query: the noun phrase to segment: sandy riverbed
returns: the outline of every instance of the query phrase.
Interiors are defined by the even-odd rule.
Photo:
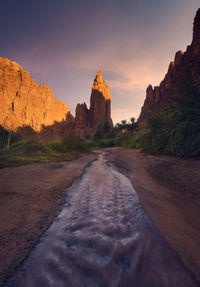
[[[165,237],[168,242],[178,253],[184,262],[196,277],[200,280],[200,230],[199,226],[200,218],[200,161],[183,160],[169,157],[159,157],[143,154],[133,150],[117,150],[113,149],[108,154],[111,163],[123,173],[129,177],[139,196],[141,202],[145,209],[156,226]],[[54,163],[40,163],[26,166],[7,168],[0,170],[0,251],[1,255],[0,266],[0,284],[13,273],[16,268],[25,258],[57,214],[61,205],[66,197],[68,192],[68,187],[72,184],[75,179],[80,177],[84,169],[98,155],[90,153],[83,156],[79,159],[70,162]]]
[[[129,177],[137,193],[142,204],[157,228],[159,229],[169,243],[177,252],[181,257],[186,266],[191,270],[198,280],[200,280],[200,161],[186,160],[170,157],[162,157],[143,154],[136,150],[113,150],[109,152],[109,157],[114,165],[123,173]]]
[[[17,267],[25,258],[38,240],[58,213],[60,207],[67,195],[68,189],[75,179],[80,177],[85,167],[98,156],[93,153],[89,154],[85,154],[76,160],[56,163],[40,163],[17,167],[13,167],[5,168],[0,170],[0,252],[0,284],[14,272]]]

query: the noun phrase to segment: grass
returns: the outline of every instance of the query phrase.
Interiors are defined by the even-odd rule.
[[[184,100],[183,102],[176,106],[170,109],[163,114],[159,116],[150,119],[149,126],[149,130],[146,134],[141,137],[141,146],[144,151],[163,154],[174,155],[182,157],[200,157],[200,99],[198,95],[192,94],[189,98]]]
[[[69,134],[65,136],[62,140],[58,141],[51,142],[47,144],[43,144],[36,141],[25,139],[20,138],[16,135],[8,132],[1,127],[0,130],[0,168],[8,166],[24,164],[36,162],[61,161],[59,160],[70,160],[76,158],[82,152],[87,150],[85,145],[83,141],[77,136]]]
[[[191,92],[189,97],[184,96],[180,104],[149,120],[149,126],[146,132],[142,130],[137,133],[137,127],[134,121],[131,123],[124,123],[117,125],[111,129],[108,125],[104,124],[98,127],[93,137],[87,135],[84,139],[70,132],[60,140],[54,141],[44,144],[34,141],[20,138],[17,134],[9,132],[0,126],[0,167],[35,162],[42,162],[74,159],[81,153],[85,151],[100,148],[112,147],[141,148],[147,152],[172,155],[183,157],[200,157],[200,98],[197,93]]]
[[[97,131],[94,138],[89,144],[92,147],[99,147],[99,148],[116,146],[128,148],[139,148],[144,151],[156,154],[162,154],[171,155],[188,158],[200,158],[200,98],[198,93],[185,81],[185,83],[176,87],[176,93],[179,100],[175,106],[163,111],[162,114],[152,117],[149,121],[149,125],[147,129],[137,130],[137,126],[134,126],[135,129],[133,133],[122,125],[117,125],[113,130],[103,134],[101,126]]]
[[[85,142],[82,138],[75,134],[71,133],[65,135],[61,140],[50,142],[47,146],[49,149],[60,153],[65,153],[69,151],[85,151],[87,148],[87,146]]]

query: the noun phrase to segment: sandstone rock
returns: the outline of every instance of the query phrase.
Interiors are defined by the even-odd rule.
[[[86,103],[82,104],[78,104],[76,107],[76,112],[75,110],[76,115],[75,118],[76,124],[76,128],[80,129],[84,129],[83,130],[88,128],[89,126],[89,111],[87,107]]]
[[[16,130],[20,127],[27,126],[37,132],[41,131],[42,127],[54,124],[55,120],[59,122],[65,119],[69,111],[68,107],[63,103],[54,98],[53,94],[50,88],[44,85],[35,83],[28,72],[24,71],[20,65],[5,58],[0,58],[0,125],[9,130]]]
[[[55,99],[50,88],[44,85],[35,83],[28,72],[24,71],[20,65],[5,58],[0,58],[0,125],[9,130],[17,131],[23,136],[36,137],[42,140],[48,140],[60,138],[69,132],[74,132],[83,135],[87,133],[93,133],[100,123],[108,122],[112,126],[111,111],[111,105],[110,88],[105,84],[101,71],[98,72],[93,84],[90,105],[90,109],[88,109],[86,104],[78,104],[76,108],[76,114],[75,118],[71,115],[67,106],[63,103]]]
[[[110,90],[108,86],[103,79],[102,71],[98,71],[97,75],[94,81],[94,83],[92,87],[92,92],[90,102],[90,124],[92,128],[96,127],[100,124],[107,122],[112,126],[111,111],[111,101]]]
[[[200,52],[200,8],[197,12],[194,20],[193,33],[192,50],[194,54],[199,54]]]
[[[107,122],[112,126],[113,125],[111,117],[111,101],[110,90],[108,86],[103,79],[102,71],[98,71],[92,87],[92,91],[90,101],[90,109],[88,109],[86,104],[78,104],[76,108],[76,115],[75,119],[76,123],[76,130],[80,131],[81,129],[81,134],[93,132],[99,125],[104,123]]]
[[[74,133],[75,131],[75,118],[71,115],[70,111],[67,115],[65,120],[61,121],[55,121],[53,125],[45,126],[43,126],[42,130],[38,133],[37,134],[37,139],[39,139],[41,141],[46,142],[50,140],[58,140],[70,133]],[[78,134],[80,130],[77,130],[77,132]]]
[[[191,89],[196,91],[196,93],[200,95],[200,8],[197,12],[194,22],[193,35],[193,40],[191,46],[188,46],[186,52],[184,53],[180,51],[176,53],[174,61],[170,63],[168,71],[163,81],[161,82],[159,87],[154,87],[153,89],[150,85],[147,89],[147,95],[138,120],[139,126],[143,127],[148,125],[148,120],[154,115],[162,113],[165,109],[173,106],[183,100],[185,96],[189,96],[187,91],[188,87]]]

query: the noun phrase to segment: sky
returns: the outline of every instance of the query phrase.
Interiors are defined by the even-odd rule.
[[[111,89],[112,107],[112,116],[114,123],[119,122],[124,119],[128,120],[132,117],[138,117],[146,95],[146,89],[149,84],[153,86],[159,85],[167,71],[169,64],[174,58],[175,53],[180,50],[185,51],[192,40],[192,25],[195,14],[200,5],[200,0],[61,0],[0,0],[1,15],[0,20],[0,33],[1,37],[0,50],[0,57],[5,57],[20,64],[26,70],[30,72],[32,77],[36,82],[48,85],[52,90],[56,98],[66,103],[74,116],[76,104],[86,102],[89,107],[92,84],[98,70],[102,70],[104,79]]]

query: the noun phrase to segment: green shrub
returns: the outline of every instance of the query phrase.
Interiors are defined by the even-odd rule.
[[[115,139],[102,139],[98,142],[98,146],[101,148],[111,147],[115,147],[116,146]]]
[[[163,115],[158,116],[151,119],[149,125],[150,130],[147,134],[143,136],[142,142],[142,146],[144,150],[152,152],[162,153],[176,155],[184,157],[195,157],[200,156],[200,100],[194,96],[189,99],[191,100],[185,101],[179,105],[166,111]],[[190,99],[193,98],[193,101]]]
[[[1,126],[0,127],[0,149],[10,148],[8,147],[16,141],[19,140],[20,137],[14,133],[12,132],[10,132],[5,129]]]
[[[36,142],[29,140],[18,140],[20,141],[16,141],[14,144],[10,145],[10,147],[2,152],[6,155],[25,156],[35,156],[43,154],[47,154],[48,152],[47,148],[46,148],[42,145]]]
[[[78,151],[82,151],[86,150],[86,145],[84,140],[79,136],[75,134],[71,133],[70,133],[66,135],[65,135],[62,140],[58,141],[54,141],[48,144],[48,147],[51,149],[61,153],[65,153],[69,151],[73,151],[77,150]]]

